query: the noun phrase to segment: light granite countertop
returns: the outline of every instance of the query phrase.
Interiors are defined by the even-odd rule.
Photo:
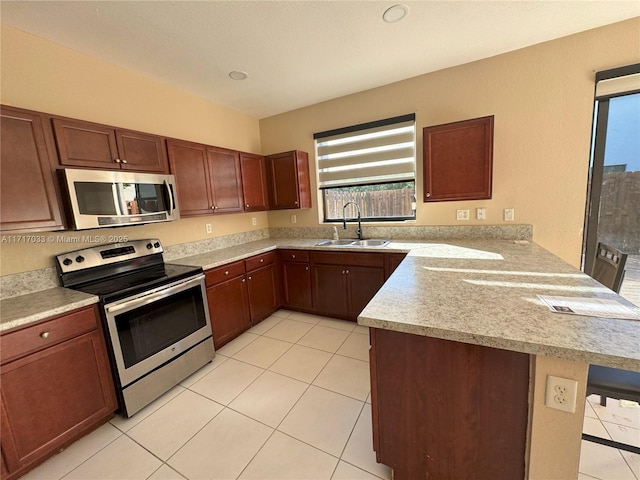
[[[97,296],[60,287],[48,289],[2,300],[0,304],[0,332],[22,326],[77,309],[97,303],[99,300]]]
[[[321,239],[270,238],[192,256],[172,259],[171,263],[201,266],[205,270],[280,248],[309,250],[409,252],[405,259],[359,316],[358,323],[362,325],[540,355],[555,357],[631,370],[640,371],[640,321],[610,319],[553,313],[536,298],[537,294],[617,299],[626,305],[640,310],[583,273],[536,244],[509,240],[480,240],[394,241],[384,247],[320,247],[316,245]],[[98,302],[97,297],[62,288],[55,288],[4,300],[0,304],[1,313],[0,332]]]
[[[410,253],[358,317],[358,323],[366,326],[462,342],[631,370],[640,371],[640,321],[612,319],[553,313],[537,299],[538,294],[545,295],[615,299],[640,313],[639,309],[583,273],[536,244],[497,240],[485,241],[456,241],[405,245],[411,248]],[[393,243],[394,248],[402,248],[403,244]]]

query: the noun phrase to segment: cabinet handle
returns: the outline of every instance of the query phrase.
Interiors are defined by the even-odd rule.
[[[115,158],[117,159],[114,159],[115,163],[121,163],[121,160],[119,158]]]
[[[428,198],[430,198],[431,195],[428,191],[426,194],[425,192],[425,197]]]
[[[229,275],[229,271],[228,270],[224,272],[225,275]]]
[[[348,269],[344,272],[347,274],[349,274],[349,270]]]
[[[341,274],[342,272],[343,276],[345,274],[345,270],[342,270]]]
[[[213,210],[215,210],[216,207],[212,205],[211,208]]]
[[[299,205],[297,204],[300,202],[296,201],[294,203],[295,205]]]
[[[260,260],[260,263],[263,263],[264,261],[264,260],[262,257]]]
[[[127,160],[125,159],[123,159],[122,162],[123,164],[127,164]]]
[[[44,333],[43,331],[40,335],[41,338],[46,339],[50,336],[50,332],[46,331]]]
[[[250,276],[247,278],[250,280],[253,278]]]
[[[307,267],[306,265],[305,270],[308,271],[309,269],[308,265]]]
[[[250,208],[250,205],[248,204],[246,204],[246,208]]]
[[[295,259],[296,257],[296,255],[294,254],[292,254],[292,259]]]
[[[244,279],[243,277],[242,282],[245,283],[246,281],[245,277]]]

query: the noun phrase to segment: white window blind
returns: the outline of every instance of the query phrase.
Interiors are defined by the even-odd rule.
[[[324,188],[393,182],[411,181],[415,179],[415,113],[402,116],[314,134],[316,140],[319,187]]]

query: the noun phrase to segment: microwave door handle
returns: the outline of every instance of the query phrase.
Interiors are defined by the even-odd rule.
[[[169,182],[165,179],[164,178],[163,182],[165,194],[165,199],[167,200],[169,211],[169,216],[173,216],[173,211],[175,207],[175,204],[173,196],[174,195],[170,187],[170,186]]]
[[[112,188],[113,199],[116,210],[116,214],[119,216],[123,215],[121,200],[123,196],[121,190],[121,184],[116,182],[115,182],[111,184]]]

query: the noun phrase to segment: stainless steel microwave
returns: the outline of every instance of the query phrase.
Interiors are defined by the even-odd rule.
[[[180,219],[176,195],[175,179],[172,175],[81,169],[63,169],[61,173],[68,197],[73,228],[77,230],[171,221]]]

